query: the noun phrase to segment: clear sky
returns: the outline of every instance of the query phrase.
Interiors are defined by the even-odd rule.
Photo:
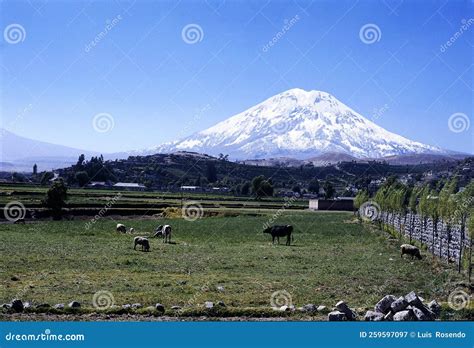
[[[411,139],[449,149],[473,153],[473,88],[474,6],[472,1],[387,0],[383,1],[145,1],[65,1],[5,0],[0,3],[1,38],[0,75],[2,127],[22,136],[79,148],[107,152],[146,148],[199,131],[246,109],[277,93],[294,87],[326,91],[382,127]],[[190,30],[183,37],[183,28],[191,24]],[[449,119],[454,113],[456,122],[449,126]],[[275,37],[274,45],[266,46]]]

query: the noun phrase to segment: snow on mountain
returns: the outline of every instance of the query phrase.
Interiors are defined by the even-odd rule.
[[[147,150],[146,153],[166,153],[178,151],[192,151],[215,155],[220,153],[228,154],[231,159],[259,159],[273,157],[307,158],[329,152],[345,154],[359,158],[377,158],[396,155],[425,153],[442,154],[446,152],[442,149],[410,140],[399,135],[390,132],[377,125],[353,110],[328,93],[320,91],[305,91],[301,89],[292,89],[274,96],[255,106],[241,113],[231,117],[207,129],[180,140],[169,143]]]

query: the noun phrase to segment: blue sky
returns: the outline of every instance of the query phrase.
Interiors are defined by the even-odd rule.
[[[461,112],[463,121],[473,121],[473,68],[474,23],[470,24],[474,7],[471,1],[272,1],[46,1],[4,1],[0,3],[1,38],[0,75],[2,127],[26,137],[91,150],[110,152],[150,147],[199,131],[248,108],[275,94],[294,87],[327,91],[355,110],[388,130],[418,141],[454,150],[473,153],[473,125],[461,132],[453,132],[447,123],[451,115]],[[113,120],[113,128],[107,127],[105,132],[97,132],[93,125],[94,116],[106,112]],[[186,43],[181,30],[190,23],[199,28],[198,42]],[[369,44],[359,30],[368,24],[375,29],[376,41]],[[20,37],[7,40],[6,32],[10,24],[21,25]],[[289,22],[294,23],[271,47],[263,48]],[[108,22],[114,24],[110,30],[105,29]],[[450,46],[443,46],[452,38]],[[94,39],[97,45],[89,47]]]

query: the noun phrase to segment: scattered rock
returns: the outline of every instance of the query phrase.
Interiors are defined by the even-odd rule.
[[[382,321],[384,318],[384,314],[379,312],[368,310],[364,317],[365,322],[366,321]]]
[[[377,312],[384,313],[382,314],[387,314],[390,309],[391,304],[397,299],[395,296],[391,295],[387,295],[384,297],[375,305],[374,310]]]
[[[187,281],[183,280],[184,281],[179,281],[178,284],[181,285],[186,285],[187,283]]]
[[[52,308],[59,310],[63,310],[65,307],[65,305],[61,303],[59,304],[54,305],[54,307]]]
[[[413,314],[412,310],[404,310],[394,314],[393,319],[393,321],[408,321],[413,320]]]
[[[131,305],[132,309],[138,309],[143,307],[141,303],[135,303]]]
[[[179,306],[172,306],[171,309],[174,310],[179,310],[182,308]]]
[[[26,302],[22,305],[24,305],[24,309],[27,309],[32,307],[30,302]]]
[[[222,301],[218,301],[217,304],[218,306],[222,307],[226,307],[225,303]]]
[[[46,303],[41,303],[43,304],[39,304],[35,306],[35,308],[40,309],[50,308],[51,307],[50,305]]]
[[[21,279],[19,277],[14,275],[14,276],[11,277],[11,280],[14,281],[18,281]]]
[[[220,292],[224,292],[224,290],[225,290],[223,286],[217,286],[217,290]]]
[[[9,303],[4,303],[3,305],[2,303],[2,308],[7,309],[11,309],[12,305]]]
[[[441,312],[441,307],[437,301],[435,299],[428,304],[429,311],[430,309],[436,317],[439,317]]]
[[[422,302],[415,292],[413,291],[411,292],[405,296],[405,299],[407,303],[415,307],[422,307],[424,306]]]
[[[304,305],[301,309],[301,311],[306,312],[316,312],[318,310],[315,304],[308,304]]]
[[[78,301],[73,301],[69,303],[68,306],[69,308],[73,308],[75,309],[80,308],[81,305],[80,304]]]
[[[428,314],[426,314],[420,309],[416,307],[414,307],[412,311],[417,320],[422,321],[427,321],[432,320],[432,316],[431,318]]]
[[[346,320],[346,316],[343,312],[337,311],[333,311],[328,314],[328,320],[331,321],[344,321]]]
[[[343,301],[339,301],[336,305],[336,309],[345,314],[348,320],[352,321],[356,319],[357,315],[353,310],[349,308],[347,304]]]
[[[384,321],[393,321],[394,313],[392,312],[387,313],[384,317]]]
[[[282,311],[295,311],[295,306],[293,305],[284,305],[280,307],[279,310]]]
[[[155,306],[155,308],[158,312],[163,313],[165,312],[165,308],[163,304],[159,303],[158,302]]]
[[[396,300],[393,302],[392,302],[390,307],[392,311],[393,312],[395,313],[403,310],[407,308],[408,304],[408,303],[405,299],[405,297],[401,296]]]
[[[320,312],[326,311],[327,309],[327,307],[323,305],[321,305],[317,307],[317,311]]]
[[[127,310],[131,308],[131,304],[126,304],[122,305],[122,308]]]
[[[13,299],[11,303],[11,309],[15,311],[16,312],[22,312],[24,308],[24,306],[23,302],[19,299]]]

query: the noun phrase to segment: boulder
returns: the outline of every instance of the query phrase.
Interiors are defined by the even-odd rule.
[[[204,305],[206,309],[211,310],[209,309],[213,309],[214,305],[214,303],[210,301],[206,301]]]
[[[408,303],[405,299],[405,297],[401,296],[396,300],[393,302],[392,302],[390,307],[392,312],[394,312],[395,313],[406,309],[408,305]]]
[[[347,318],[347,320],[351,320],[350,321],[356,320],[357,314],[351,309],[348,306],[344,301],[339,301],[336,305],[336,309],[345,314]]]
[[[284,305],[280,307],[279,310],[282,311],[295,311],[295,306],[293,305]]]
[[[328,321],[343,321],[347,320],[345,313],[338,311],[333,311],[328,314]]]
[[[182,308],[180,306],[174,305],[176,306],[172,306],[171,309],[174,310],[179,310]]]
[[[68,306],[70,308],[76,309],[81,307],[80,303],[77,301],[73,301],[69,303]]]
[[[126,310],[129,310],[131,308],[131,304],[125,304],[121,306],[123,307],[122,308]]]
[[[368,310],[364,317],[365,322],[366,321],[382,321],[384,317],[384,314],[379,312]]]
[[[384,317],[384,321],[393,321],[394,313],[390,311],[390,312],[387,313]]]
[[[23,302],[19,299],[13,299],[11,303],[11,309],[15,311],[16,312],[22,312],[24,308],[24,306]]]
[[[317,309],[316,305],[312,304],[307,304],[301,307],[301,309],[302,312],[316,312],[317,310]]]
[[[412,310],[404,310],[394,314],[393,319],[393,321],[409,321],[414,319],[413,313]]]
[[[408,304],[419,308],[424,306],[422,302],[415,292],[413,291],[411,292],[405,296],[405,299]]]
[[[5,309],[11,309],[12,305],[9,303],[3,303],[1,307]]]
[[[52,307],[47,303],[41,303],[43,304],[39,304],[34,307],[38,309],[44,309]]]
[[[391,295],[387,295],[384,297],[375,305],[374,310],[377,312],[384,313],[382,314],[387,314],[390,309],[391,304],[398,299],[395,296]]]
[[[139,309],[143,307],[141,303],[135,303],[131,305],[131,308],[134,309]]]
[[[223,286],[217,286],[217,290],[220,292],[224,292],[225,290]]]
[[[158,312],[163,313],[165,312],[165,308],[163,304],[159,303],[156,303],[155,308]]]
[[[222,301],[218,301],[217,304],[217,306],[224,307],[226,307],[225,303]]]
[[[428,314],[426,314],[420,309],[416,307],[415,306],[412,310],[414,315],[415,316],[417,320],[422,321],[428,321],[433,320],[433,317]]]
[[[327,307],[323,305],[321,305],[317,307],[317,311],[319,312],[323,312],[327,310]]]
[[[54,305],[54,307],[52,308],[59,310],[63,310],[65,307],[65,305],[61,303],[59,304]]]
[[[435,317],[439,317],[441,312],[441,307],[437,301],[436,300],[432,300],[428,305],[429,310],[432,311]]]

